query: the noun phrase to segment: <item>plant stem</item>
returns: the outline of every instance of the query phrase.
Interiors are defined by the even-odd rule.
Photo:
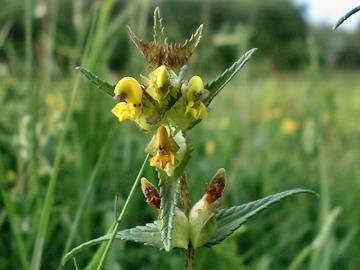
[[[187,180],[185,173],[183,173],[180,178],[180,182],[181,188],[180,192],[183,206],[183,209],[186,215],[189,216],[190,208],[191,207],[188,187]],[[184,269],[187,270],[192,270],[194,267],[194,249],[191,243],[189,242],[185,257],[185,265]]]
[[[184,269],[187,270],[193,270],[194,266],[194,249],[190,242],[189,244],[186,253],[185,261],[185,265]]]
[[[127,208],[130,201],[133,196],[135,189],[139,182],[145,166],[149,157],[149,154],[147,154],[135,180],[129,194],[127,198],[120,214],[111,233],[111,237],[107,244],[103,253],[101,257],[100,261],[98,265],[97,270],[101,270],[104,264],[110,250],[110,248],[114,240],[120,224]]]

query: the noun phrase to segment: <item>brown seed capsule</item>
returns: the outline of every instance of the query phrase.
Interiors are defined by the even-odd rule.
[[[156,187],[150,182],[145,178],[143,177],[141,180],[141,188],[144,195],[148,204],[153,206],[158,209],[160,209],[160,205],[161,201],[160,194]]]
[[[223,194],[225,186],[225,182],[226,178],[225,171],[224,169],[219,169],[211,181],[211,182],[206,185],[205,194],[207,203],[211,204],[219,199]]]

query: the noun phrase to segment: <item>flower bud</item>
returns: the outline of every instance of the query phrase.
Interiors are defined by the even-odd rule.
[[[201,199],[194,205],[190,212],[189,218],[190,232],[190,239],[194,248],[200,247],[205,244],[211,239],[215,232],[217,227],[216,221],[214,217],[215,212],[218,206],[218,200],[222,195],[224,190],[226,177],[224,169],[219,169],[211,181],[206,187],[205,193]]]
[[[152,72],[149,75],[149,86],[146,90],[149,94],[149,95],[155,99],[159,102],[163,101],[167,96],[168,95],[170,90],[170,86],[169,73],[167,69],[164,65],[161,65],[161,66],[157,68]]]

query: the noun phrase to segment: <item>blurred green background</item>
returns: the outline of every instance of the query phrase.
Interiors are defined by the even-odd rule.
[[[190,62],[191,74],[198,74],[208,81],[227,67],[249,48],[258,47],[258,51],[247,65],[214,102],[208,118],[190,132],[190,139],[196,147],[187,172],[190,178],[191,198],[195,203],[202,194],[205,184],[220,166],[226,168],[229,179],[222,207],[239,204],[290,188],[301,187],[313,189],[321,195],[319,199],[299,195],[261,214],[221,244],[210,249],[200,248],[196,255],[196,269],[360,269],[360,212],[358,208],[360,197],[360,79],[360,27],[351,32],[334,31],[328,26],[312,26],[305,20],[303,7],[286,0],[257,1],[245,0],[198,1],[106,0],[61,0],[35,1],[1,0],[0,27],[0,269],[48,269],[60,269],[61,256],[70,248],[105,233],[113,220],[114,196],[118,193],[123,204],[144,157],[144,147],[151,136],[142,134],[132,122],[119,123],[111,113],[113,101],[82,77],[74,69],[79,63],[114,84],[121,76],[147,74],[148,70],[141,55],[129,41],[126,31],[127,23],[141,37],[152,39],[152,11],[159,5],[167,27],[166,31],[170,40],[180,41],[189,36],[200,23],[204,23],[204,36]],[[138,244],[116,241],[105,269],[182,269],[184,252],[178,250],[168,253]],[[126,228],[152,221],[156,216],[156,211],[147,206],[139,188],[121,227]],[[76,257],[81,270],[91,258],[96,249],[92,248]],[[146,166],[145,175],[154,181],[156,177],[152,169]],[[63,268],[75,269],[71,262]],[[49,212],[49,223],[43,221]]]

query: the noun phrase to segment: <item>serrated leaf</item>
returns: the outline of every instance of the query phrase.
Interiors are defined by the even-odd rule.
[[[165,44],[166,42],[166,37],[164,31],[163,19],[160,14],[160,11],[159,7],[156,7],[154,11],[154,42],[156,43]]]
[[[172,247],[172,237],[174,226],[174,218],[178,192],[179,180],[174,176],[167,176],[166,172],[159,171],[159,176],[160,182],[159,182],[161,201],[160,209],[160,213],[161,229],[160,227],[161,235],[161,239],[164,247],[166,251],[170,251]]]
[[[80,71],[86,78],[100,89],[109,95],[113,97],[114,95],[114,90],[115,86],[101,79],[90,71],[84,68],[84,67],[79,66],[75,68],[75,69]]]
[[[146,244],[144,245],[149,245],[160,248],[163,248],[162,241],[161,242],[160,226],[157,221],[153,223],[149,223],[144,226],[138,226],[134,228],[118,232],[116,236],[117,239],[131,241]]]
[[[251,57],[253,53],[258,49],[254,48],[249,50],[246,53],[241,56],[242,57],[235,62],[234,62],[232,66],[227,69],[220,75],[217,78],[210,82],[205,85],[205,89],[207,89],[210,93],[208,97],[205,101],[205,105],[209,105],[212,100],[231,80],[236,74],[246,63]]]
[[[160,225],[156,222],[152,223],[149,223],[144,226],[137,226],[137,227],[121,231],[116,234],[116,240],[122,240],[131,241],[160,248],[163,248],[159,226]],[[111,238],[111,234],[107,234],[98,238],[88,241],[76,247],[66,254],[63,259],[62,263],[64,264],[70,259],[85,249],[89,248],[91,246],[100,244],[103,242],[107,241]]]
[[[274,194],[269,196],[249,203],[236,206],[226,209],[220,209],[216,212],[215,217],[217,224],[217,229],[213,237],[206,245],[208,247],[219,243],[225,239],[230,235],[243,224],[256,215],[260,212],[286,198],[300,193],[304,193],[317,194],[311,190],[303,189],[294,189]]]
[[[358,12],[359,10],[360,12],[360,6],[358,6],[354,8],[348,12],[342,17],[337,21],[333,27],[334,31],[336,29],[350,17],[354,14]]]

